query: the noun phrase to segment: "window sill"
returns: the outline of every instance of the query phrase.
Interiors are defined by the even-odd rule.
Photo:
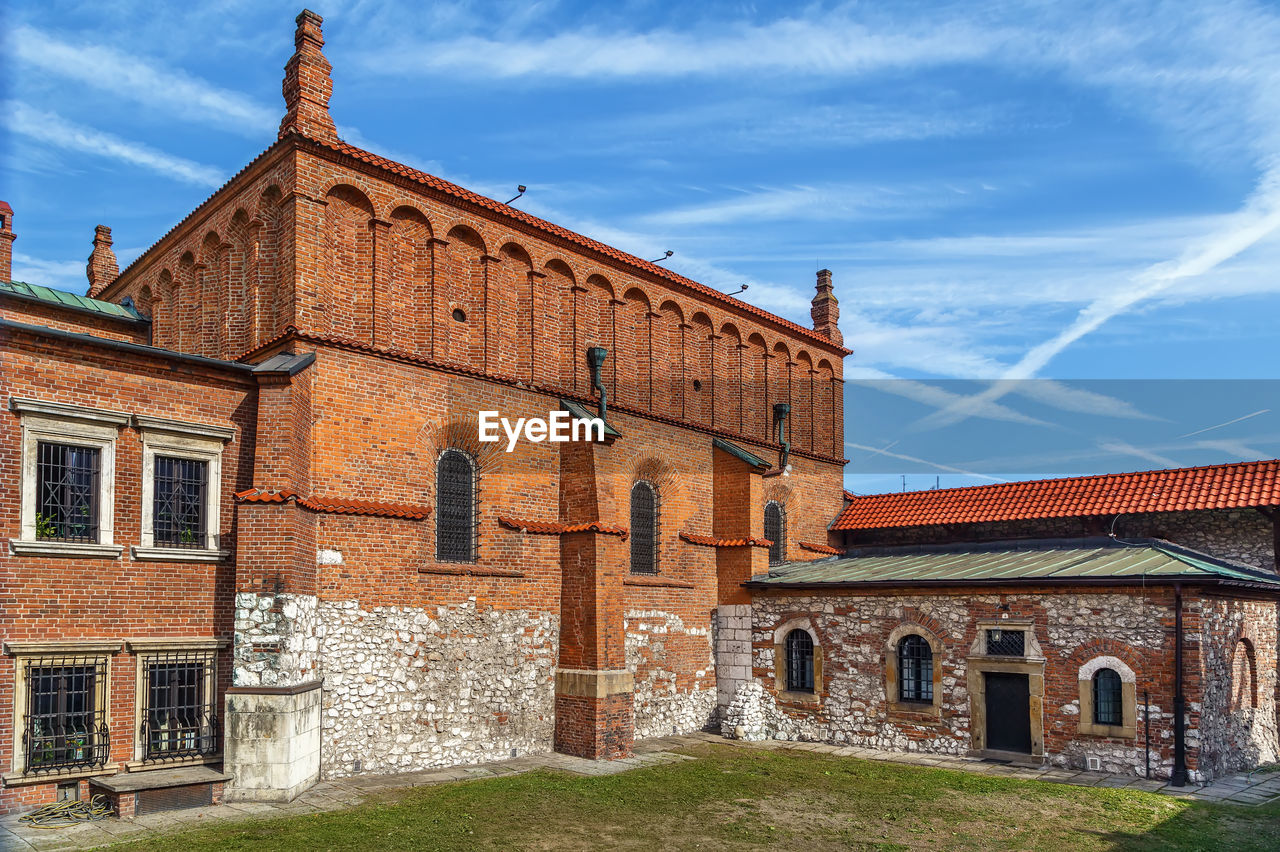
[[[419,574],[425,574],[451,576],[503,577],[522,578],[526,576],[524,572],[517,570],[475,566],[470,566],[460,563],[455,565],[443,565],[419,567],[417,570]]]
[[[31,773],[13,772],[7,773],[0,777],[6,787],[13,787],[49,783],[114,774],[120,770],[119,764],[109,764],[101,767],[63,770],[43,773]]]
[[[890,719],[895,719],[914,722],[920,724],[935,724],[940,722],[941,714],[941,706],[930,702],[890,701],[887,705],[887,714]]]
[[[1080,722],[1078,729],[1079,735],[1084,736],[1124,739],[1136,739],[1136,724],[1131,726],[1120,725],[1116,726],[1085,722]]]
[[[627,586],[650,587],[664,587],[686,589],[695,589],[695,583],[668,578],[655,574],[631,574],[623,578],[623,585]]]
[[[24,555],[116,559],[120,557],[123,551],[123,545],[51,541],[10,539],[10,549],[14,555]]]
[[[137,560],[177,562],[204,562],[209,563],[222,561],[230,555],[230,551],[211,549],[153,547],[135,546],[131,548],[132,557]]]
[[[168,762],[163,762],[140,760],[134,760],[122,764],[122,771],[138,774],[160,770],[188,768],[194,766],[221,765],[224,761],[222,752],[216,754]]]
[[[821,699],[817,692],[781,691],[778,695],[778,701],[790,704],[798,704],[811,706],[820,704]]]

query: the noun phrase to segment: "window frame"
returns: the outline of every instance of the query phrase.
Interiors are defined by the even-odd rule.
[[[902,703],[918,703],[932,705],[934,698],[934,688],[933,681],[934,659],[933,649],[927,639],[916,633],[910,633],[899,639],[897,645],[898,667],[898,700]],[[915,667],[914,678],[907,679],[908,667]],[[909,682],[915,685],[914,694],[907,695]],[[909,647],[914,648],[917,652],[908,657],[906,653]]]
[[[815,684],[814,677],[814,642],[809,632],[801,628],[793,628],[784,637],[783,644],[786,657],[786,691],[796,693],[813,693]],[[798,677],[794,667],[797,655],[802,653],[807,659],[807,670]],[[799,646],[803,642],[808,648],[797,650],[792,646]]]
[[[774,686],[778,699],[786,704],[809,705],[810,709],[816,709],[821,705],[824,687],[823,672],[823,647],[809,617],[800,616],[785,621],[776,628],[773,635],[774,649]],[[789,664],[786,643],[787,637],[796,630],[800,630],[808,634],[812,643],[812,673],[813,686],[812,691],[794,691],[789,689]]]
[[[1111,668],[1105,667],[1095,671],[1092,677],[1093,705],[1092,715],[1094,724],[1100,726],[1119,726],[1123,724],[1123,682],[1118,672]],[[1103,708],[1104,698],[1114,714],[1114,718],[1101,719]],[[1106,680],[1110,682],[1105,688],[1115,694],[1109,696],[1103,696],[1103,685],[1104,675]]]
[[[629,518],[630,530],[629,573],[634,575],[649,576],[657,575],[660,571],[661,541],[660,537],[661,521],[661,496],[657,485],[648,479],[639,479],[634,482],[629,493]],[[636,570],[636,549],[640,540],[635,530],[636,491],[642,488],[647,489],[652,496],[653,503],[650,566],[648,570]]]
[[[37,642],[5,643],[4,652],[14,660],[14,687],[12,694],[10,770],[0,778],[7,787],[111,774],[120,768],[111,758],[110,737],[113,729],[111,684],[115,662],[114,657],[121,649],[122,642],[97,641],[69,642]],[[107,750],[104,762],[100,764],[69,767],[43,772],[28,772],[25,765],[26,757],[23,734],[27,723],[30,696],[26,674],[29,664],[36,661],[53,665],[74,665],[86,659],[102,660],[102,676],[95,681],[95,707],[101,707],[100,715],[108,730]]]
[[[19,537],[10,541],[14,554],[90,558],[118,558],[123,551],[123,546],[114,544],[114,494],[116,459],[116,444],[120,428],[129,422],[128,414],[103,409],[11,397],[10,410],[19,415],[21,426],[21,449]],[[37,535],[38,467],[39,443],[66,445],[96,449],[99,453],[97,496],[98,514],[98,533],[96,542],[74,542],[39,539]]]
[[[136,414],[134,421],[142,442],[142,468],[140,545],[131,548],[135,559],[181,562],[217,562],[229,556],[229,551],[221,548],[220,522],[221,518],[222,457],[225,446],[234,436],[233,428],[193,424]],[[205,502],[204,511],[205,540],[200,548],[157,545],[155,541],[155,493],[157,456],[204,462],[206,466]]]
[[[1136,677],[1134,671],[1125,662],[1114,656],[1101,656],[1093,658],[1080,667],[1078,674],[1079,711],[1078,722],[1079,735],[1127,739],[1135,739],[1137,734]],[[1104,724],[1096,721],[1095,704],[1095,676],[1101,669],[1110,669],[1120,677],[1120,697],[1121,719],[1119,724]]]
[[[435,538],[434,555],[436,562],[455,564],[473,564],[479,561],[479,503],[480,495],[478,462],[474,455],[458,447],[446,447],[437,455],[434,476],[435,496],[434,527]],[[445,458],[451,453],[456,454],[465,460],[470,467],[471,481],[470,518],[469,522],[470,538],[469,558],[459,559],[441,556],[441,520],[443,516],[440,497],[442,464]]]
[[[784,564],[787,560],[787,515],[786,508],[780,500],[767,500],[764,507],[764,538],[772,542],[769,551],[769,566]],[[771,537],[769,529],[770,524],[768,516],[770,507],[775,507],[778,511],[780,535],[775,538]],[[779,552],[775,560],[775,548]]]
[[[198,638],[190,639],[166,639],[130,640],[125,647],[135,658],[135,682],[133,758],[128,765],[129,771],[136,771],[221,762],[223,755],[222,720],[219,716],[218,685],[219,655],[228,645],[226,640]],[[146,737],[146,717],[150,696],[149,667],[157,663],[163,663],[177,653],[200,657],[206,666],[203,676],[205,695],[204,705],[209,710],[210,724],[214,746],[211,752],[190,754],[177,758],[149,758]]]
[[[885,698],[888,715],[909,717],[913,724],[927,723],[936,725],[941,718],[943,693],[942,682],[945,647],[940,638],[929,629],[913,621],[905,621],[896,626],[884,643]],[[911,637],[918,637],[929,647],[931,657],[930,700],[903,699],[900,649],[903,642]]]

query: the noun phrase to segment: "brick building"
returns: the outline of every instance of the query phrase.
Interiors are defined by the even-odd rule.
[[[14,211],[0,203],[0,332],[6,412],[0,419],[0,532],[10,543],[0,559],[0,812],[102,790],[126,813],[218,798],[288,799],[318,778],[402,771],[552,750],[601,759],[628,754],[633,739],[718,725],[790,736],[952,751],[988,747],[962,689],[974,672],[989,622],[1020,626],[1022,675],[1039,682],[1040,716],[1027,713],[1029,755],[1071,761],[1096,752],[1112,763],[1133,765],[1138,682],[1160,707],[1156,767],[1170,770],[1174,657],[1181,647],[1196,740],[1186,748],[1193,771],[1205,774],[1236,766],[1205,738],[1249,744],[1255,764],[1275,753],[1275,579],[1209,556],[1152,544],[1164,581],[1121,573],[1105,592],[1017,578],[1008,587],[867,585],[866,571],[802,588],[794,571],[829,569],[843,547],[867,543],[862,504],[841,497],[844,348],[830,272],[818,272],[810,329],[780,318],[653,264],[339,140],[327,107],[331,86],[318,15],[302,12],[283,85],[286,110],[277,141],[122,271],[106,226],[94,233],[87,298],[9,280]],[[480,411],[516,418],[601,415],[607,428],[593,440],[481,442]],[[1103,668],[1111,721],[1071,736],[1062,707]],[[934,686],[928,707],[885,707],[906,681]],[[1110,639],[1119,620],[1141,640],[1121,649]],[[908,634],[912,653],[909,679],[894,656]],[[923,679],[925,650],[941,655]],[[904,525],[882,524],[886,545]],[[1176,609],[1194,624],[1175,631]]]
[[[318,15],[302,13],[283,85],[286,109],[278,140],[121,272],[105,226],[94,234],[87,299],[15,282],[0,287],[7,409],[0,437],[6,553],[0,695],[1,808],[51,800],[58,784],[91,783],[124,798],[145,786],[193,779],[191,765],[223,766],[237,797],[288,797],[317,778],[455,764],[552,749],[594,757],[626,755],[634,737],[702,729],[728,699],[713,656],[718,607],[744,606],[743,581],[767,567],[766,506],[781,549],[817,557],[840,505],[843,348],[829,272],[820,272],[808,329],[598,242],[338,140],[327,106],[331,86]],[[513,451],[478,440],[478,411],[511,418],[599,412],[604,389],[608,433],[596,442],[519,442]],[[13,213],[5,208],[0,248],[10,247]]]

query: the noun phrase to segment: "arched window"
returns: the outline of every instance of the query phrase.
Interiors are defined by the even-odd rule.
[[[786,522],[784,508],[776,501],[770,501],[765,505],[764,516],[764,537],[772,542],[769,553],[769,564],[774,565],[786,562]]]
[[[436,485],[436,557],[438,561],[459,562],[474,562],[476,557],[477,497],[476,466],[473,457],[460,450],[451,448],[445,450],[438,459]]]
[[[898,643],[899,683],[899,698],[903,701],[933,702],[933,660],[932,649],[924,637],[912,634],[905,637]]]
[[[1094,723],[1098,725],[1119,726],[1123,724],[1122,680],[1119,673],[1109,668],[1101,668],[1093,675]]]
[[[806,630],[794,629],[787,634],[785,641],[786,665],[786,689],[792,692],[814,692],[814,650],[812,638]]]
[[[631,490],[630,534],[631,548],[631,572],[639,574],[655,574],[658,568],[659,518],[658,492],[655,486],[646,480],[636,481]]]

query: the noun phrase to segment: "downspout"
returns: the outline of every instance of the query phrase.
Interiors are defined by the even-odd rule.
[[[1185,697],[1183,693],[1183,647],[1182,588],[1179,582],[1174,588],[1175,594],[1175,629],[1174,692],[1174,760],[1170,782],[1172,787],[1185,787],[1187,782],[1184,715],[1185,709]]]
[[[602,368],[607,356],[607,349],[600,347],[590,347],[587,351],[587,361],[591,378],[591,387],[599,392],[599,417],[601,421],[607,422],[607,391],[602,381]]]
[[[774,403],[773,408],[774,417],[777,424],[777,441],[782,447],[778,470],[768,472],[765,476],[789,475],[789,466],[790,444],[786,439],[785,423],[791,409],[790,403]]]

